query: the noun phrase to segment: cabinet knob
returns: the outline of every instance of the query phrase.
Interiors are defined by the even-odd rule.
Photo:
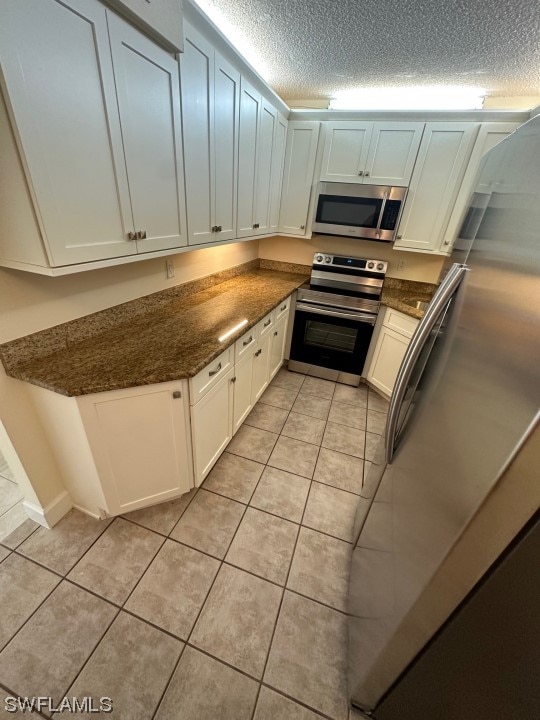
[[[135,232],[128,232],[127,235],[127,239],[131,241],[136,239],[136,237],[137,237]]]
[[[211,232],[217,232],[217,227],[219,226],[215,225],[211,227]]]
[[[147,235],[146,230],[142,230],[137,232],[137,237],[140,239],[146,239]]]
[[[231,383],[235,384],[233,383],[235,383],[237,379],[236,377],[232,377],[231,379]]]
[[[222,230],[222,226],[220,225],[218,226],[217,226],[216,230],[217,232],[221,232]]]
[[[396,239],[401,240],[403,237],[403,235],[399,234],[396,237]]]
[[[366,176],[366,177],[370,175],[370,172],[368,171],[366,171],[364,175]]]
[[[220,362],[215,370],[211,371],[208,373],[210,377],[214,376],[215,375],[221,370],[222,366],[221,362]]]
[[[260,349],[255,353],[255,357],[261,356],[259,355],[262,353],[262,349]]]
[[[180,391],[175,391],[172,393],[172,397],[175,399],[180,399],[182,396]]]
[[[278,331],[275,331],[274,334],[274,336],[277,336],[278,335]]]
[[[363,170],[360,170],[358,173],[359,176],[363,176],[364,174]]]
[[[301,225],[300,228],[300,229],[304,230],[302,229],[305,229],[305,225]]]

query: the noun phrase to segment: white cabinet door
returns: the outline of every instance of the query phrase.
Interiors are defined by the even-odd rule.
[[[179,247],[187,244],[187,232],[185,220],[185,200],[183,170],[178,63],[173,57],[124,21],[113,14],[108,12],[109,29],[122,132],[135,230],[138,234],[137,251],[142,253]]]
[[[424,123],[375,123],[370,143],[364,178],[364,184],[408,186],[409,184],[424,129]]]
[[[286,150],[285,155],[279,226],[279,231],[290,234],[305,235],[310,198],[313,181],[314,171],[320,127],[320,123],[312,121],[291,121],[288,125]]]
[[[179,0],[160,0],[156,3],[149,0],[104,0],[119,12],[124,13],[129,20],[140,26],[149,34],[153,36],[171,52],[182,52],[184,46],[182,28],[182,6]]]
[[[240,238],[255,235],[254,222],[254,203],[256,195],[257,165],[257,153],[259,118],[262,101],[261,96],[242,77],[241,82],[240,111],[238,177],[237,228],[237,237]]]
[[[236,235],[237,170],[238,136],[238,108],[240,93],[240,74],[216,52],[214,67],[214,125],[215,203],[214,222],[218,229],[215,239],[220,241],[234,239]]]
[[[78,405],[101,482],[109,515],[116,515],[167,500],[187,492],[192,485],[187,382],[178,381],[150,386],[101,393],[78,398]]]
[[[254,208],[254,214],[255,234],[264,234],[270,232],[270,209],[272,166],[275,150],[275,142],[277,119],[277,110],[264,99],[262,101],[259,124],[257,155],[257,169]]]
[[[367,380],[380,391],[390,398],[400,366],[410,341],[410,339],[393,330],[382,325],[378,336],[369,369],[367,375]]]
[[[325,135],[325,142],[320,179],[328,181],[362,183],[368,156],[368,151],[373,128],[373,123],[335,121],[324,123]]]
[[[478,123],[427,123],[422,140],[394,246],[395,249],[407,249],[432,252],[438,251],[466,168],[479,127]]]
[[[135,244],[127,241],[127,233],[133,231],[133,226],[107,28],[105,7],[93,0],[70,0],[69,6],[56,0],[4,0],[0,5],[0,60],[9,103],[16,125],[49,260],[53,267],[135,254]],[[146,102],[140,102],[143,113]]]
[[[469,206],[470,195],[474,189],[478,171],[485,155],[518,127],[518,123],[483,123],[480,128],[462,183],[444,235],[441,247],[443,251],[449,254],[460,229]],[[496,160],[490,161],[489,157],[483,169],[483,176],[495,180],[497,177],[498,167],[491,168],[492,162],[500,162]],[[485,192],[491,192],[490,186],[484,187],[480,186],[478,189]]]
[[[202,244],[212,242],[216,239],[213,231],[214,221],[214,144],[212,98],[214,90],[214,52],[211,44],[198,33],[186,24],[186,32],[184,52],[181,58],[181,81],[183,130],[189,241],[190,245]]]
[[[270,232],[278,232],[280,209],[280,202],[283,178],[284,159],[287,133],[287,120],[278,113],[275,131],[274,150],[272,161],[271,186],[270,197],[270,217],[269,228]]]
[[[253,372],[252,395],[252,402],[254,405],[261,396],[269,383],[270,371],[270,359],[272,335],[273,334],[269,333],[259,339],[258,349],[254,352]]]
[[[233,389],[233,434],[235,434],[253,407],[252,396],[252,392],[254,361],[254,355],[251,350],[235,365]]]
[[[233,432],[233,384],[231,380],[234,375],[234,369],[233,368],[195,405],[191,407],[192,440],[194,463],[195,485],[199,486],[207,475],[231,439]]]
[[[287,328],[288,314],[283,316],[276,323],[272,333],[269,366],[269,379],[271,380],[278,372],[282,365],[284,357],[286,334]]]

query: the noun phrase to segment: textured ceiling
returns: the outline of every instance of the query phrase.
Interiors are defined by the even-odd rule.
[[[265,79],[284,100],[329,98],[339,91],[369,86],[421,85],[468,85],[486,88],[489,96],[540,96],[540,0],[366,0],[204,0],[206,5],[211,4],[247,38],[261,60]],[[257,68],[257,63],[247,51],[247,56]]]

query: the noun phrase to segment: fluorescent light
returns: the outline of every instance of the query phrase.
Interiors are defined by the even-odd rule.
[[[258,50],[254,47],[248,37],[230,22],[220,9],[215,6],[212,0],[194,0],[196,3],[247,61],[267,83],[271,77],[271,72],[268,66],[261,57]]]
[[[360,88],[339,92],[330,101],[329,108],[335,110],[367,109],[372,110],[432,110],[481,109],[487,91],[482,88],[459,86],[410,86],[390,87]]]
[[[218,338],[219,342],[222,342],[242,328],[246,325],[248,324],[248,320],[244,319],[236,325],[221,336]]]

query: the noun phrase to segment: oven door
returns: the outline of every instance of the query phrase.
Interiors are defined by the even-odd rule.
[[[376,321],[376,315],[332,308],[315,307],[305,303],[297,303],[295,312],[290,355],[290,359],[309,364],[359,376],[361,375]]]

